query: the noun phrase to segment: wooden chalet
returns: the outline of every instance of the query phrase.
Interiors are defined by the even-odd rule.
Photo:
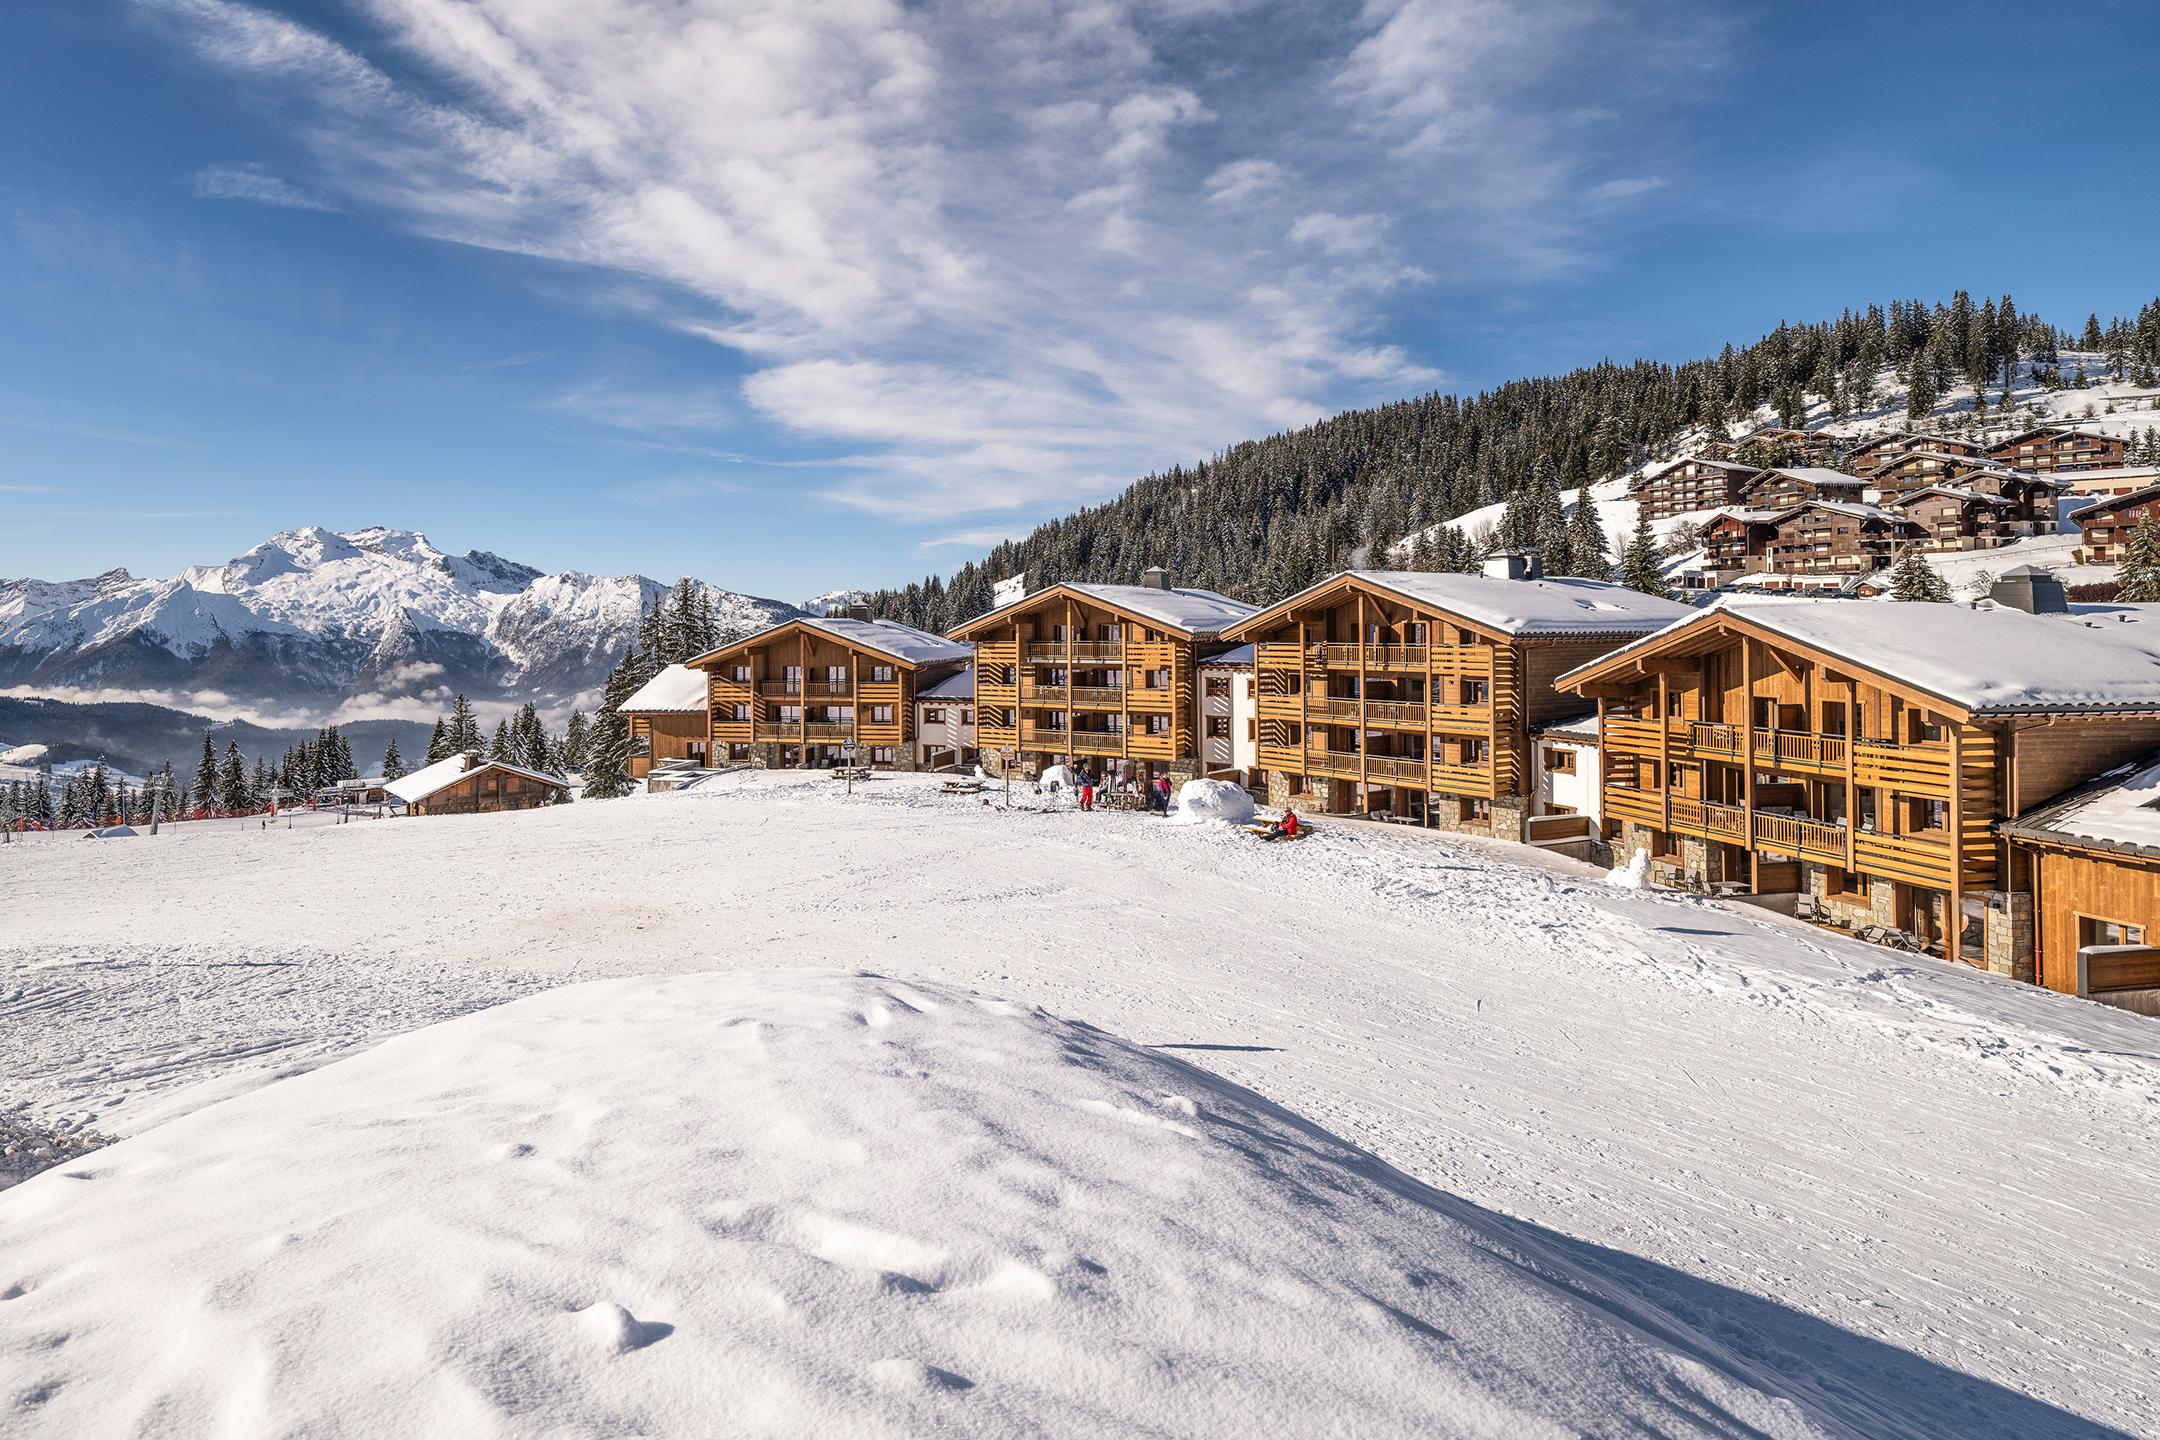
[[[1919,528],[1897,512],[1876,506],[1835,499],[1819,499],[1791,505],[1764,523],[1768,533],[1763,545],[1764,570],[1777,575],[1860,575],[1887,566],[1900,546],[1920,538]]]
[[[2033,609],[1845,601],[1739,601],[1705,611],[1560,677],[1559,684],[1598,702],[1603,818],[1617,852],[1648,851],[1667,883],[1764,895],[1790,894],[1837,924],[1903,928],[1931,952],[2030,979],[2030,900],[2012,889],[1993,829],[2001,820],[2054,798],[2095,773],[2160,744],[2160,618],[2133,607],[2068,609],[2053,578],[2024,566],[1998,581],[1997,597],[2024,596]]]
[[[1021,774],[1033,775],[1055,763],[1078,762],[1139,777],[1196,778],[1200,772],[1195,695],[1198,659],[1221,649],[1222,634],[1252,614],[1255,607],[1211,591],[1177,587],[1165,570],[1151,568],[1137,585],[1061,582],[998,607],[952,630],[952,638],[972,643],[976,677],[976,729],[986,768],[1010,751]]]
[[[1965,478],[1979,471],[1997,471],[2013,473],[1991,461],[1926,449],[1916,449],[1883,460],[1869,478],[1880,497],[1885,501],[1909,490],[1952,482],[1963,483]]]
[[[646,777],[656,763],[682,759],[700,767],[709,763],[710,737],[710,709],[708,699],[708,678],[705,672],[689,665],[677,664],[665,667],[616,709],[629,723],[631,742],[629,773],[634,780]]]
[[[2049,479],[2059,487],[2063,505],[2078,505],[2143,489],[2160,483],[2160,465],[2127,465],[2065,473]]]
[[[2150,754],[2000,826],[2015,882],[2032,896],[2035,979],[2045,987],[2160,1016],[2160,754]]]
[[[1580,700],[1557,693],[1553,681],[1561,672],[1689,613],[1687,607],[1598,581],[1399,571],[1343,571],[1254,615],[1232,633],[1254,644],[1260,765],[1271,802],[1331,813],[1368,814],[1519,839],[1537,787],[1530,733],[1540,723],[1581,709]]]
[[[2127,446],[2125,440],[2066,427],[2042,427],[2014,436],[1988,447],[1988,457],[2001,465],[2036,473],[2055,473],[2121,466],[2127,463]]]
[[[2160,520],[2160,484],[2122,495],[2101,500],[2071,511],[2065,518],[2078,525],[2081,538],[2075,557],[2085,564],[2116,564],[2123,560],[2131,533],[2140,522],[2147,519]]]
[[[403,804],[408,816],[491,813],[539,808],[554,805],[567,793],[568,783],[560,776],[533,770],[504,761],[486,759],[476,750],[450,756],[383,785],[388,798]]]
[[[852,744],[858,765],[910,771],[919,763],[915,744],[916,692],[960,670],[970,658],[967,647],[895,621],[870,619],[864,607],[853,607],[844,615],[794,619],[692,658],[686,663],[708,677],[709,754],[713,761],[745,762],[764,768],[819,768],[841,763]]]
[[[915,691],[917,769],[928,770],[975,766],[979,760],[975,708],[975,672],[971,663]]]
[[[1757,572],[1766,567],[1768,546],[1775,533],[1775,522],[1784,512],[1777,510],[1757,510],[1734,506],[1720,511],[1703,524],[1697,534],[1704,551],[1703,572],[1714,586],[1742,576]]]
[[[1906,491],[1884,502],[1884,508],[1906,520],[1917,532],[1918,546],[1929,551],[1956,551],[1995,547],[2033,533],[2030,512],[2010,498],[1959,485],[1934,485]]]
[[[1747,482],[1760,472],[1754,467],[1727,460],[1704,457],[1688,457],[1648,471],[1634,484],[1634,497],[1653,521],[1673,518],[1685,514],[1718,508],[1735,502]]]
[[[1977,442],[1933,433],[1902,431],[1879,436],[1848,451],[1847,468],[1850,474],[1871,481],[1884,466],[1912,453],[1925,452],[1956,458],[1975,464],[1984,463],[1987,459],[1985,448]]]
[[[1840,471],[1816,467],[1789,467],[1761,471],[1744,485],[1737,502],[1748,509],[1781,509],[1817,500],[1860,502],[1868,484],[1857,477]]]

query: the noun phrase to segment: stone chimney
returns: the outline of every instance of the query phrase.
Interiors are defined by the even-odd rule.
[[[1159,566],[1152,566],[1143,571],[1140,581],[1141,587],[1166,591],[1173,589],[1173,578],[1168,570]]]
[[[2066,593],[2059,576],[2028,563],[2007,570],[1994,581],[1988,597],[1999,605],[2035,614],[2063,614],[2069,612]]]
[[[855,621],[872,622],[874,618],[871,607],[867,604],[859,602],[855,602],[847,605],[844,609],[844,618]]]
[[[1542,565],[1540,552],[1534,547],[1498,550],[1483,561],[1483,572],[1487,577],[1511,580],[1533,580],[1542,578]]]

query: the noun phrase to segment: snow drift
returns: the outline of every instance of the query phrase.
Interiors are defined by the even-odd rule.
[[[1095,1030],[954,990],[852,976],[779,972],[599,982],[556,990],[405,1035],[351,1060],[198,1111],[0,1194],[0,1371],[11,1379],[11,1434],[225,1434],[1254,1435],[1817,1434],[1797,1406],[1733,1378],[1684,1324],[1523,1243],[1529,1234],[1428,1189],[1229,1084]]]
[[[1228,782],[1206,779],[1187,780],[1179,789],[1176,808],[1170,818],[1184,824],[1216,823],[1245,824],[1254,818],[1255,808],[1249,793],[1239,786]]]

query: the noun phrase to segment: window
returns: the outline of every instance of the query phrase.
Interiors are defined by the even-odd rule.
[[[1545,756],[1545,769],[1550,773],[1571,775],[1576,773],[1576,753],[1573,749],[1559,746],[1554,746],[1547,749]]]
[[[731,668],[731,677],[734,682],[741,683],[750,683],[752,679],[752,670],[748,664],[737,664]]]
[[[973,709],[964,707],[961,711],[961,716],[960,723],[963,725],[972,725],[974,721]]]
[[[888,746],[872,748],[871,757],[873,763],[889,765],[895,763],[895,748]]]
[[[924,710],[923,721],[926,725],[941,725],[945,723],[945,715],[943,709],[932,708]]]
[[[1230,718],[1225,716],[1209,716],[1207,720],[1207,738],[1226,740],[1231,739]]]
[[[732,718],[739,722],[746,722],[752,720],[752,707],[746,703],[739,703],[734,705]]]
[[[1483,680],[1465,679],[1460,683],[1461,703],[1465,705],[1479,706],[1487,703],[1488,689],[1487,683]]]
[[[780,722],[784,724],[799,724],[803,717],[803,708],[798,704],[785,704],[778,707],[778,717]]]
[[[1248,717],[1246,724],[1246,731],[1244,739],[1248,742],[1257,742],[1257,719]]]
[[[783,668],[783,681],[786,688],[791,691],[800,691],[803,679],[803,672],[800,666],[790,665]]]
[[[873,665],[870,670],[870,679],[877,683],[891,683],[895,680],[896,670],[894,666],[887,664],[885,665]]]
[[[887,705],[875,705],[870,708],[870,721],[875,724],[891,724],[894,717],[894,707]]]
[[[1112,623],[1099,626],[1100,639],[1107,643],[1115,643],[1121,640],[1122,630],[1120,625]]]
[[[1860,872],[1850,871],[1838,866],[1828,866],[1826,870],[1826,892],[1830,898],[1844,902],[1859,904],[1869,904],[1871,886],[1870,877]]]
[[[1157,714],[1147,716],[1147,733],[1154,735],[1167,735],[1171,733],[1171,717],[1167,715]]]
[[[1426,644],[1426,623],[1421,621],[1411,621],[1404,624],[1404,644],[1417,646]]]
[[[730,760],[748,760],[751,755],[752,746],[746,742],[731,742],[728,748]]]
[[[2080,915],[2078,919],[2079,947],[2103,945],[2143,945],[2142,926],[2094,917]]]
[[[844,688],[848,682],[848,673],[845,665],[827,665],[825,672],[825,678],[827,685],[836,688]]]
[[[1167,689],[1171,686],[1171,672],[1166,669],[1159,669],[1146,672],[1146,684],[1148,688]]]
[[[1204,681],[1205,693],[1208,698],[1229,698],[1231,691],[1230,676],[1210,675]]]

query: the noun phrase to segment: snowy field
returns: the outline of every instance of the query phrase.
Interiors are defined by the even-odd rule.
[[[7,1434],[284,1433],[2159,1435],[2160,1031],[2145,1019],[1838,939],[1744,907],[1614,890],[1588,869],[1517,848],[1341,821],[1294,845],[1264,846],[1229,828],[939,796],[927,781],[744,774],[688,793],[517,814],[0,849],[0,1094],[11,1111],[130,1138],[0,1193],[0,1406]]]

